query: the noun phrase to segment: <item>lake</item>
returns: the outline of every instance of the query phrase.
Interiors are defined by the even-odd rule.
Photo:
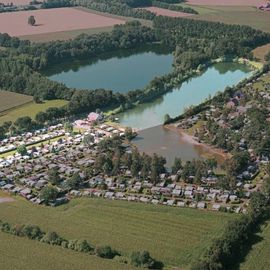
[[[146,47],[134,50],[126,50],[104,54],[98,58],[93,58],[82,61],[74,61],[52,66],[43,73],[51,80],[63,83],[69,87],[81,89],[96,89],[100,88],[112,90],[116,92],[125,93],[131,90],[140,89],[144,88],[154,77],[170,73],[172,69],[173,59],[173,55],[164,49],[154,45],[150,48]]]
[[[167,158],[167,165],[172,165],[175,157],[180,157],[184,161],[209,157],[215,158],[222,163],[223,157],[219,154],[213,152],[207,147],[200,145],[194,145],[186,140],[183,135],[178,132],[167,129],[161,125],[164,121],[164,116],[167,112],[171,117],[175,117],[183,113],[186,108],[192,105],[198,105],[211,95],[215,95],[218,91],[224,91],[227,86],[233,86],[245,78],[250,76],[252,72],[247,66],[236,63],[218,63],[208,68],[204,73],[185,82],[179,87],[175,88],[161,97],[149,103],[142,104],[134,108],[119,115],[120,124],[139,129],[138,136],[133,141],[140,151],[150,154],[156,153]]]
[[[192,105],[197,105],[201,103],[210,96],[214,96],[219,91],[224,91],[227,86],[233,86],[245,78],[251,75],[252,71],[247,66],[236,63],[221,63],[215,64],[207,69],[204,73],[196,77],[194,77],[185,82],[180,86],[175,88],[161,97],[151,102],[142,104],[119,115],[120,123],[125,126],[128,126],[139,129],[144,129],[163,124],[165,114],[169,114],[171,117],[175,117],[183,113],[185,109]]]

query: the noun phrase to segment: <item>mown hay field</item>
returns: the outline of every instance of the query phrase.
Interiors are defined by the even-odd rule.
[[[200,13],[199,14],[190,18],[209,21],[218,22],[229,24],[233,24],[246,25],[254,28],[260,30],[267,32],[270,32],[270,11],[262,11],[257,9],[257,8],[245,6],[240,7],[238,6],[191,6]]]
[[[22,238],[0,232],[0,269],[7,270],[57,270],[61,269],[70,270],[109,270],[107,269],[116,270],[133,270],[139,269],[128,265],[121,264],[115,261],[103,259],[93,256],[69,250],[56,246],[52,246],[24,238]]]
[[[67,104],[67,100],[49,100],[51,101],[46,101],[43,103],[38,104],[33,102],[28,103],[24,105],[17,107],[13,109],[10,109],[4,112],[0,113],[0,125],[4,123],[6,121],[16,121],[17,118],[25,116],[28,116],[34,119],[37,113],[41,111],[47,111],[45,110],[51,107],[59,107],[63,106]],[[1,99],[0,103],[0,105],[2,101]]]
[[[0,114],[7,110],[9,110],[13,108],[15,108],[33,101],[33,100],[32,96],[30,96],[19,94],[13,92],[5,91],[1,91],[0,89]]]
[[[212,6],[210,5],[217,6],[257,6],[268,3],[267,2],[267,0],[188,0],[187,3],[193,5],[207,5]]]
[[[69,203],[56,208],[52,208],[43,206],[36,206],[20,198],[16,198],[15,202],[0,204],[1,219],[12,223],[29,224],[29,223],[39,225],[42,229],[55,231],[67,239],[85,239],[96,246],[99,245],[109,245],[123,253],[125,255],[129,255],[132,251],[141,250],[148,250],[154,258],[163,262],[167,266],[177,266],[183,269],[189,269],[190,262],[199,257],[214,237],[219,236],[228,220],[235,218],[234,214],[218,213],[189,209],[183,209],[171,207],[149,205],[138,203],[134,203],[119,201],[112,201],[101,199],[94,199],[86,198],[74,199]]]
[[[270,221],[266,222],[261,228],[261,232],[257,233],[257,234],[254,238],[255,243],[252,247],[245,260],[240,266],[240,270],[269,270],[270,264]]]

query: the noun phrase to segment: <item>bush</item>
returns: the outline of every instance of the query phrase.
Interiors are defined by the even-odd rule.
[[[116,250],[114,250],[109,246],[105,246],[101,247],[97,247],[95,251],[96,255],[102,258],[113,259],[116,255],[120,255],[119,254]]]
[[[95,249],[85,240],[70,240],[68,243],[67,247],[70,249],[80,252],[84,252],[87,253],[92,251]]]
[[[38,226],[32,225],[27,225],[23,227],[22,231],[23,235],[24,235],[30,239],[35,240],[33,239],[38,240],[39,240],[43,237],[45,233],[41,231],[41,230]]]
[[[149,269],[153,269],[155,265],[155,260],[152,258],[151,257],[148,251],[143,251],[141,252],[133,252],[131,255],[131,264],[137,267],[147,268]]]
[[[41,240],[41,242],[42,242],[53,245],[61,245],[64,240],[65,239],[63,239],[59,236],[58,235],[56,232],[47,232],[43,237]]]

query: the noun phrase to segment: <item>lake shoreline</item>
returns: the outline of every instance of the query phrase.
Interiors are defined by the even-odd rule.
[[[187,133],[187,131],[181,128],[180,128],[176,126],[180,123],[176,123],[163,126],[165,128],[171,131],[178,133],[183,141],[193,145],[196,146],[202,147],[205,149],[209,150],[210,157],[212,153],[214,157],[215,156],[220,156],[223,161],[224,161],[230,158],[232,156],[228,153],[225,153],[222,149],[209,145],[205,143],[199,142],[197,138],[194,136]],[[209,156],[204,154],[202,157],[207,158],[209,158]]]

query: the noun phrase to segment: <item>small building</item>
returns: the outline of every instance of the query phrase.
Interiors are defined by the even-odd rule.
[[[95,122],[103,121],[101,120],[103,119],[102,115],[99,114],[94,112],[92,112],[88,115],[87,120],[92,123]]]

